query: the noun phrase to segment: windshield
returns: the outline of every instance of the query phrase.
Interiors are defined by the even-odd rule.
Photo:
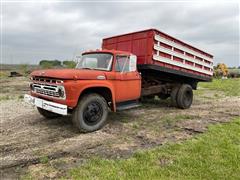
[[[107,71],[111,70],[112,60],[113,56],[111,54],[105,53],[93,53],[89,54],[84,54],[81,58],[76,67],[76,68],[81,69],[90,69],[103,70]]]

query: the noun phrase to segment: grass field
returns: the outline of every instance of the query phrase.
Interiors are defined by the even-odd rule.
[[[154,149],[146,151],[141,151],[137,153],[132,157],[127,159],[113,160],[99,158],[95,158],[91,160],[86,164],[77,168],[73,169],[69,172],[69,176],[64,178],[83,179],[160,179],[227,179],[238,179],[240,175],[240,118],[237,118],[229,124],[221,124],[210,127],[208,132],[202,135],[182,143],[164,145],[164,146]],[[199,83],[200,89],[208,89],[223,93],[226,96],[240,96],[240,79],[229,79],[223,80],[219,79],[215,79],[210,83]]]
[[[204,83],[199,83],[199,86],[203,88],[206,88],[212,90],[216,90],[221,91],[227,96],[240,96],[240,78],[237,78],[233,79],[213,79],[213,81],[209,83],[210,82]]]
[[[240,175],[240,128],[240,118],[238,118],[228,124],[221,124],[210,127],[208,132],[202,135],[187,141],[183,143],[171,144],[151,150],[139,152],[129,159],[111,160],[96,158],[92,160],[83,166],[71,170],[67,178],[80,179],[160,179],[227,179],[239,179]]]

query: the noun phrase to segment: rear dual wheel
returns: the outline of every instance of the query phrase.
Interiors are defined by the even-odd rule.
[[[171,95],[171,102],[173,106],[178,107],[177,101],[177,97],[180,86],[176,86],[172,89],[171,93],[170,97]]]
[[[171,95],[172,104],[177,107],[182,108],[180,109],[185,109],[190,108],[191,105],[193,100],[193,93],[192,88],[191,86],[187,84],[182,84],[184,85],[174,87],[172,90]]]

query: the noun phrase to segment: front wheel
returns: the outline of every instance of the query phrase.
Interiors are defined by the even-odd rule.
[[[81,98],[77,106],[74,110],[72,120],[74,125],[82,132],[90,132],[95,131],[103,127],[107,119],[108,113],[108,106],[106,100],[101,96],[97,94],[87,94]]]

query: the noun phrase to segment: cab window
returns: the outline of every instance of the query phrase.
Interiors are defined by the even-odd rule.
[[[116,57],[115,70],[118,72],[129,72],[130,70],[130,63],[129,56],[121,55],[119,55],[117,56]]]

